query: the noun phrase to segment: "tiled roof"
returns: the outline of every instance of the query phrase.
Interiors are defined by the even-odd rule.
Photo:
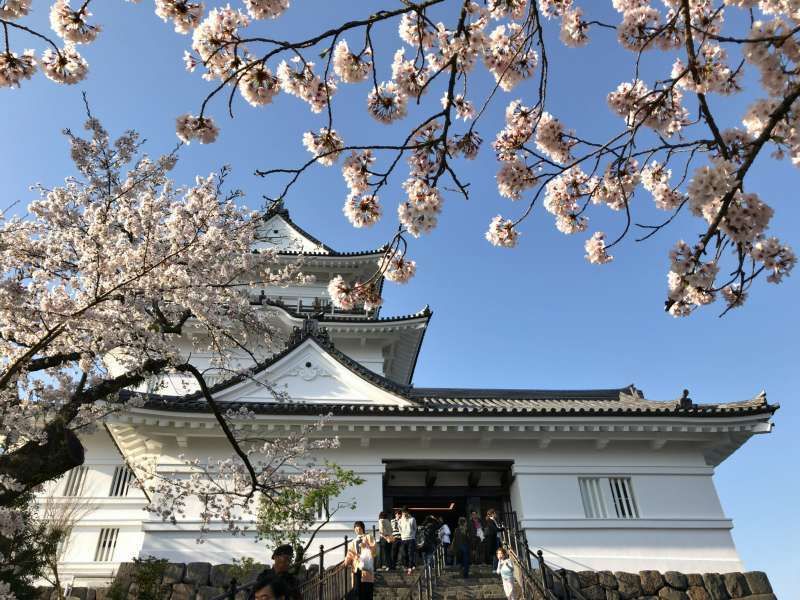
[[[679,400],[661,401],[648,400],[632,385],[620,388],[587,390],[420,388],[401,385],[375,373],[336,349],[323,334],[304,331],[295,337],[284,351],[257,366],[253,373],[259,373],[289,354],[305,340],[311,338],[335,359],[351,371],[380,388],[408,400],[410,405],[400,406],[378,404],[274,402],[253,403],[219,402],[223,411],[244,406],[258,414],[285,415],[289,414],[308,415],[331,414],[391,417],[436,416],[597,416],[718,417],[773,413],[779,406],[769,404],[763,392],[750,400],[738,402],[714,404],[695,404]],[[182,412],[210,412],[200,392],[183,396],[150,395],[144,408]],[[210,387],[212,394],[244,380],[244,376],[238,376]]]
[[[282,200],[274,203],[268,208],[263,217],[265,221],[276,215],[280,216],[287,224],[299,234],[307,239],[311,242],[323,248],[324,252],[281,251],[278,253],[282,255],[300,255],[316,257],[349,257],[368,256],[382,254],[386,251],[387,245],[376,249],[347,252],[340,252],[335,250],[318,239],[296,223],[290,217],[288,209],[284,208]]]
[[[432,316],[432,311],[428,305],[418,312],[413,314],[382,317],[366,316],[362,314],[330,314],[323,309],[318,312],[309,312],[299,313],[286,304],[282,302],[270,299],[264,299],[260,304],[282,309],[289,315],[294,318],[311,318],[321,322],[366,324],[375,323],[388,323],[408,321]],[[258,302],[254,301],[250,303],[258,304]]]

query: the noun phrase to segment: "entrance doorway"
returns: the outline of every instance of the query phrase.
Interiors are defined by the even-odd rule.
[[[509,489],[512,481],[511,461],[454,461],[432,460],[385,460],[384,489],[384,510],[389,512],[406,506],[420,525],[429,514],[440,517],[454,530],[461,515],[468,518],[474,510],[483,522],[488,510],[495,509],[501,519],[511,512]]]

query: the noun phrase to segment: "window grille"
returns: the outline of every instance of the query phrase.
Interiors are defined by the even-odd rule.
[[[329,497],[325,496],[319,499],[316,506],[317,512],[317,520],[326,520],[329,516]]]
[[[639,511],[634,497],[631,479],[627,477],[599,477],[595,478],[579,478],[580,493],[586,518],[597,519],[615,518],[620,519],[639,519]]]
[[[116,467],[114,473],[109,494],[109,496],[116,497],[123,497],[128,495],[130,486],[133,480],[133,473],[126,465]]]
[[[109,562],[113,560],[114,553],[119,533],[119,528],[104,528],[101,529],[95,554],[94,562]]]
[[[78,496],[81,494],[85,482],[88,469],[84,466],[80,466],[69,471],[66,478],[63,495],[66,496]]]

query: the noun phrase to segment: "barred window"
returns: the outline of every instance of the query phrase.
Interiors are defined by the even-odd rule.
[[[316,506],[317,512],[317,520],[324,520],[328,518],[330,513],[329,504],[329,498],[326,496],[319,499]]]
[[[119,533],[119,528],[103,528],[100,532],[94,558],[95,562],[109,562],[113,560],[114,554]]]
[[[588,477],[579,479],[579,483],[585,518],[598,519],[616,518],[621,519],[639,519],[639,510],[634,497],[632,483],[629,477]]]
[[[123,497],[128,495],[130,486],[133,480],[133,472],[125,465],[116,467],[113,476],[109,496],[116,497]]]
[[[79,466],[69,471],[66,477],[63,494],[65,496],[80,496],[83,489],[88,470],[86,466]]]

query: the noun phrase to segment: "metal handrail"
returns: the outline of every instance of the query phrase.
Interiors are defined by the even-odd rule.
[[[298,590],[303,600],[342,600],[353,587],[352,577],[348,577],[349,571],[345,564],[348,546],[350,542],[349,536],[344,536],[343,542],[331,547],[320,545],[318,553],[304,558],[300,565],[310,565],[306,568],[316,568],[316,573],[301,583]],[[243,591],[247,592],[251,591],[256,583],[255,579],[243,584],[232,578],[226,589],[225,593],[214,597],[210,600],[234,600],[237,594]],[[343,548],[343,558],[326,567],[326,557],[330,560],[331,553]]]
[[[443,545],[437,543],[434,550],[432,563],[425,562],[424,566],[416,580],[409,585],[406,594],[401,596],[401,600],[432,600],[435,588],[438,580],[444,570],[445,557]]]
[[[520,527],[515,512],[505,515],[505,525],[503,532],[504,542],[514,562],[522,574],[523,586],[530,586],[523,591],[523,598],[534,597],[534,590],[541,596],[550,600],[586,600],[580,591],[570,584],[564,569],[555,570],[550,567],[545,560],[541,548],[535,554],[529,547],[526,534]],[[538,567],[538,577],[533,568],[535,563]]]

